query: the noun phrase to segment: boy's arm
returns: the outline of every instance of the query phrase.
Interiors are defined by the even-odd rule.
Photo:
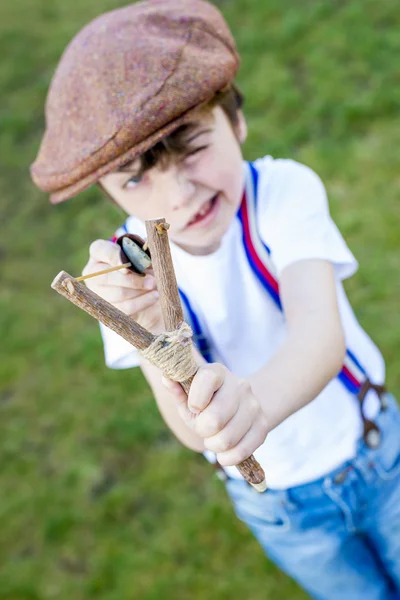
[[[313,259],[300,261],[290,265],[282,271],[280,285],[281,298],[287,325],[287,336],[283,344],[265,366],[249,378],[250,385],[262,408],[267,417],[270,430],[279,425],[282,421],[315,398],[341,369],[345,352],[345,341],[338,308],[333,264],[327,261]]]
[[[171,393],[163,383],[161,371],[156,367],[147,361],[143,360],[141,365],[141,369],[152,390],[161,414],[168,426],[183,445],[197,452],[203,452],[205,449],[204,440],[197,435],[193,430],[185,424],[178,412],[177,393]],[[193,348],[196,360],[200,365],[205,362],[197,350]],[[182,399],[187,397],[185,393],[180,387],[180,392],[182,395]]]
[[[333,266],[327,260],[302,260],[284,269],[281,278],[281,294],[287,326],[287,337],[280,348],[264,367],[246,380],[241,379],[219,364],[204,364],[196,374],[191,387],[188,405],[179,386],[171,382],[170,392],[165,388],[159,370],[151,365],[143,364],[142,369],[155,395],[159,408],[167,423],[181,442],[192,449],[201,452],[206,448],[216,453],[219,463],[225,466],[237,464],[246,458],[262,444],[267,434],[289,416],[313,400],[341,369],[345,351],[344,337],[337,303],[336,288]]]

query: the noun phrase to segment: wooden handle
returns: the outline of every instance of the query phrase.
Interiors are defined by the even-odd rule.
[[[165,327],[167,331],[172,331],[181,325],[184,319],[178,288],[170,250],[167,231],[169,227],[164,218],[160,218],[146,221],[146,227],[149,247],[151,252],[152,262],[160,296],[160,301]],[[264,471],[252,454],[251,456],[236,466],[241,474],[257,491],[262,492],[267,488]],[[188,394],[194,375],[191,378],[181,384],[186,393]]]

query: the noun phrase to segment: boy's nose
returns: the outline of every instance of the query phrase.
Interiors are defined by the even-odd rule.
[[[173,210],[177,210],[189,204],[195,192],[195,186],[186,174],[175,166],[171,166],[162,175],[159,180],[158,193],[161,194],[168,207]]]

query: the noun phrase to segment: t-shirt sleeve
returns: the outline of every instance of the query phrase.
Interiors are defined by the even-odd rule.
[[[103,341],[105,361],[106,365],[110,368],[117,369],[125,369],[140,366],[140,356],[136,348],[112,330],[100,323],[100,329]]]
[[[294,262],[306,259],[322,259],[333,263],[337,277],[342,280],[354,274],[358,268],[358,264],[330,215],[326,191],[319,177],[309,168],[294,161],[281,159],[268,166],[269,173],[266,177],[261,173],[258,198],[258,214],[260,235],[271,251],[271,258],[279,276],[283,269]]]

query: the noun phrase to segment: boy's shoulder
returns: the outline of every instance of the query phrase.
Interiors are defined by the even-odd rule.
[[[283,182],[290,184],[317,184],[322,185],[322,181],[315,171],[310,167],[291,158],[275,158],[270,155],[266,155],[253,161],[253,165],[262,180],[267,180],[272,184],[277,184]]]
[[[258,211],[267,212],[270,219],[278,215],[283,216],[286,212],[301,211],[320,211],[324,213],[329,210],[326,190],[320,178],[311,167],[290,158],[274,158],[270,154],[252,161],[254,169]]]
[[[254,161],[255,175],[254,175],[256,194],[255,199],[254,222],[261,240],[268,248],[276,271],[279,275],[288,264],[307,259],[321,259],[330,261],[335,266],[337,276],[341,279],[348,277],[357,270],[357,262],[348,248],[330,214],[327,193],[319,176],[309,167],[292,159],[275,159],[269,155]]]

